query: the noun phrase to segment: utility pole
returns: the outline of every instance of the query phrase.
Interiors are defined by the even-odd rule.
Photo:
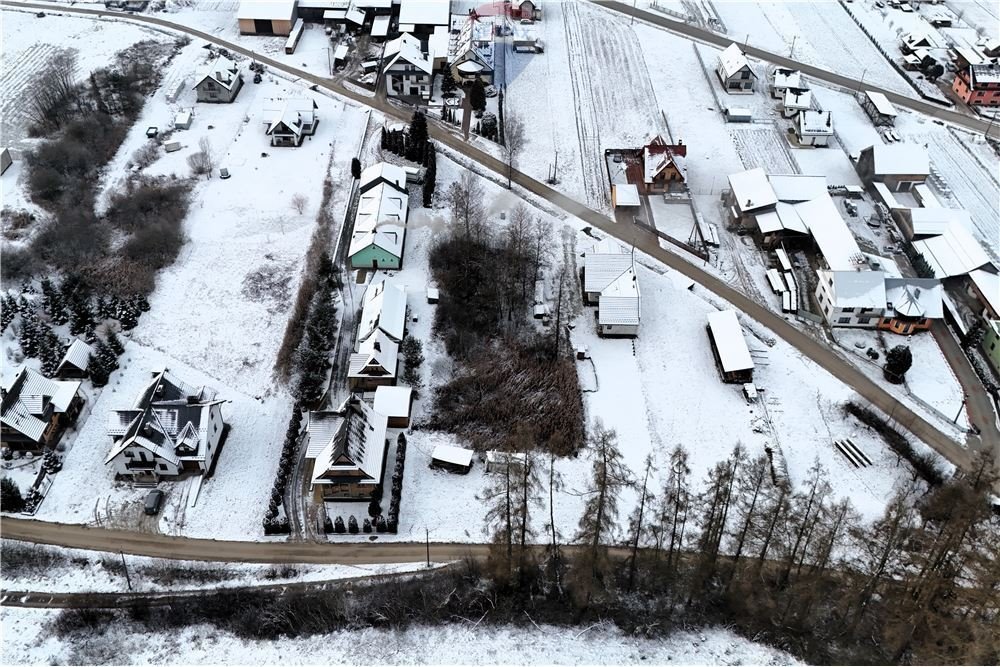
[[[425,533],[426,555],[426,565],[428,569],[430,567],[430,563],[429,540],[429,529],[425,528]]]
[[[867,68],[864,68],[861,77],[859,81],[858,86],[856,93],[858,95],[860,95],[861,89],[863,85],[863,81],[867,71]]]
[[[967,401],[969,397],[967,393],[963,393],[963,400],[955,417],[952,422],[956,424],[963,411],[966,405]]]
[[[126,561],[122,550],[120,550],[120,554],[124,569],[129,591],[132,591],[133,589],[130,579]]]
[[[790,50],[789,58],[792,59],[794,53],[795,43],[797,39],[797,35],[794,35]]]

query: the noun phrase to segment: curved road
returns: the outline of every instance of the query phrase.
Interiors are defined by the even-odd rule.
[[[655,235],[636,226],[624,226],[521,172],[514,169],[511,180],[519,186],[591,225],[647,254],[696,282],[759,322],[910,431],[959,468],[969,468],[972,460],[971,452],[981,446],[978,438],[970,437],[967,449],[909,408],[824,344],[792,326],[784,319],[711,274],[670,251],[662,249]],[[249,49],[205,32],[153,16],[131,15],[100,10],[32,3],[2,1],[0,5],[117,18],[163,27],[199,38],[264,63],[270,67],[373,108],[390,117],[407,122],[410,114],[379,98],[367,97],[337,82],[307,72],[253,52]],[[503,177],[507,176],[507,166],[504,162],[466,143],[457,133],[430,118],[429,134],[435,140]],[[675,22],[613,2],[597,3],[630,14],[688,36],[717,43],[730,41],[715,33]],[[922,101],[893,94],[893,101],[918,111],[936,115],[973,130],[982,131],[983,121],[944,110]],[[819,79],[846,86],[857,85],[854,80],[759,50],[748,49],[749,54],[793,66]],[[1000,432],[994,423],[982,424],[982,446],[1000,450]],[[366,562],[402,562],[397,559],[371,561]]]

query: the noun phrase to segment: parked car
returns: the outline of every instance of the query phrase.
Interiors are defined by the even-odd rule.
[[[165,493],[159,489],[152,489],[147,495],[145,499],[144,508],[145,514],[150,515],[156,515],[160,510]]]

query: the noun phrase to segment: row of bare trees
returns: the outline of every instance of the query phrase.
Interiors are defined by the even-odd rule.
[[[487,506],[486,530],[492,541],[489,572],[501,586],[519,586],[543,576],[549,585],[569,594],[578,609],[614,607],[638,590],[657,599],[667,622],[688,619],[730,623],[749,633],[778,637],[806,659],[843,662],[939,663],[998,662],[1000,638],[996,631],[1000,610],[1000,524],[991,510],[991,461],[980,457],[975,472],[959,475],[935,489],[914,482],[897,490],[880,519],[866,524],[848,499],[835,497],[825,468],[817,461],[798,485],[792,483],[766,452],[753,457],[738,443],[727,458],[712,467],[701,485],[693,480],[686,449],[678,445],[668,455],[659,489],[653,484],[658,472],[652,458],[645,461],[640,479],[625,465],[616,434],[597,422],[587,441],[592,473],[584,488],[572,490],[584,498],[584,511],[568,548],[553,521],[561,494],[556,459],[541,460],[530,432],[519,432],[507,445],[521,457],[508,459],[480,496]],[[618,527],[624,490],[632,489],[637,500],[623,532]],[[533,540],[546,545],[542,550],[530,548]]]

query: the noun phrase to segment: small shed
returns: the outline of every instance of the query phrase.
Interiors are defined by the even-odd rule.
[[[427,301],[430,304],[434,304],[438,303],[440,296],[439,289],[434,287],[428,287],[426,291]]]
[[[612,186],[612,197],[613,203],[616,208],[627,207],[636,207],[640,206],[640,201],[638,189],[636,185],[619,183]]]
[[[894,107],[883,93],[871,91],[865,91],[860,99],[861,105],[875,126],[894,126],[895,119],[898,114]]]
[[[729,383],[743,384],[752,382],[754,365],[735,311],[730,309],[709,314],[707,328],[713,352],[724,382]]]
[[[190,128],[192,120],[192,115],[190,110],[185,110],[175,114],[174,125],[175,129],[186,130]]]
[[[752,121],[752,113],[751,109],[742,107],[730,107],[725,110],[727,122],[743,122],[748,123]]]
[[[378,386],[375,391],[373,408],[376,413],[386,416],[388,420],[387,427],[392,428],[408,428],[410,424],[413,398],[413,388],[402,386]]]
[[[88,374],[89,359],[93,351],[90,345],[79,339],[75,339],[68,348],[62,360],[59,364],[56,371],[56,376],[60,378],[86,378]]]
[[[4,147],[0,153],[0,174],[4,173],[11,165],[13,161],[10,152],[8,148]]]
[[[333,57],[334,67],[340,66],[346,62],[348,55],[348,48],[346,44],[340,44],[334,49]]]
[[[509,463],[511,467],[521,469],[525,464],[527,456],[523,453],[516,453],[491,450],[486,452],[486,473],[503,472],[505,468]]]
[[[178,151],[181,149],[181,145],[179,141],[169,141],[163,144],[164,150],[169,153]]]
[[[466,474],[471,470],[473,458],[473,450],[465,448],[447,445],[437,445],[432,453],[431,468],[439,468],[451,472],[461,474]]]

